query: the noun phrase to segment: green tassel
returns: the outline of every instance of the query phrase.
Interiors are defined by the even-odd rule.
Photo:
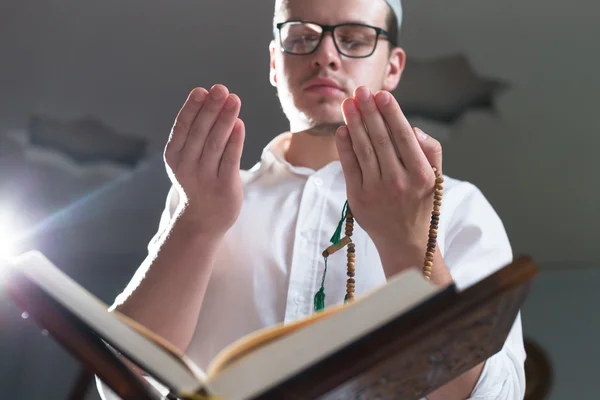
[[[340,242],[341,238],[341,233],[347,214],[348,205],[348,201],[346,199],[342,212],[342,216],[334,233],[330,240],[332,244],[336,245]]]
[[[314,300],[314,310],[317,312],[322,311],[324,308],[325,297],[324,288],[322,285],[320,289],[315,295]]]
[[[315,294],[314,299],[314,310],[317,312],[322,311],[325,307],[325,296],[324,285],[327,268],[327,257],[324,258],[325,263],[325,267],[323,273],[322,282],[320,290]],[[346,200],[342,211],[342,215],[335,232],[334,233],[330,240],[331,244],[338,245],[341,239],[341,234],[345,220],[346,220],[348,208],[348,200]],[[347,301],[346,297],[343,301]]]
[[[325,296],[324,285],[327,269],[327,257],[324,257],[324,269],[322,279],[321,287],[319,291],[315,294],[314,299],[314,310],[317,312],[323,310],[325,307]]]

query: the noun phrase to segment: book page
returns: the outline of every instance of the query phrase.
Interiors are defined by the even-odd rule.
[[[173,351],[174,347],[165,345],[166,341],[153,334],[154,342],[139,332],[150,332],[136,323],[139,333],[125,323],[116,315],[108,311],[108,306],[77,283],[49,261],[44,255],[37,251],[30,251],[14,259],[7,266],[22,273],[42,290],[53,298],[92,330],[98,334],[105,342],[167,386],[178,392],[195,392],[202,386],[206,379],[205,374],[187,358],[183,358]]]
[[[236,361],[270,343],[298,330],[305,327],[342,309],[347,304],[343,304],[330,307],[323,311],[298,320],[288,324],[279,324],[261,329],[243,337],[226,348],[216,356],[208,367],[207,374],[209,380]]]
[[[444,290],[425,280],[416,269],[410,269],[394,277],[387,283],[349,304],[332,310],[322,318],[300,320],[297,325],[275,340],[264,340],[265,344],[254,351],[245,351],[243,357],[238,357],[232,362],[227,364],[218,356],[215,362],[216,366],[211,367],[211,371],[216,370],[220,362],[228,365],[224,368],[211,374],[207,386],[211,393],[223,396],[229,400],[239,400],[255,396],[302,371],[306,367],[315,363],[415,307]],[[260,343],[262,339],[260,335],[272,336],[278,334],[276,329],[272,331],[266,329],[257,336],[244,338],[233,346],[238,346],[246,341]],[[236,351],[234,347],[231,353],[235,358]],[[222,354],[224,358],[228,354],[226,349]]]

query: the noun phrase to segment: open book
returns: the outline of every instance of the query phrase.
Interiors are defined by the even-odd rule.
[[[14,300],[76,357],[122,396],[127,396],[127,391],[112,382],[105,362],[94,362],[91,356],[72,343],[80,338],[77,333],[92,333],[113,355],[115,366],[123,356],[181,399],[220,398],[229,400],[279,398],[314,398],[325,395],[342,399],[344,391],[367,394],[393,389],[395,398],[419,398],[476,365],[500,350],[528,290],[529,282],[537,272],[536,267],[526,258],[517,261],[460,293],[453,285],[442,289],[426,281],[416,269],[399,274],[385,284],[350,303],[331,307],[321,312],[286,325],[281,324],[252,333],[223,350],[205,372],[166,341],[118,312],[109,312],[106,305],[70,278],[39,252],[31,251],[5,263],[3,284]],[[39,307],[67,317],[67,321],[75,321],[68,334]],[[379,386],[372,387],[374,378]],[[383,379],[390,384],[382,386]]]

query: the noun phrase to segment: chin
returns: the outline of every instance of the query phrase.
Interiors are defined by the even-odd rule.
[[[345,97],[343,98],[322,97],[314,98],[309,99],[304,98],[293,101],[290,97],[288,102],[282,102],[282,107],[284,112],[292,124],[292,129],[296,131],[311,129],[322,126],[340,126],[345,125],[344,118],[341,109],[341,105]]]
[[[342,101],[332,101],[328,99],[321,102],[311,104],[307,107],[298,110],[301,114],[305,115],[308,119],[317,121],[328,122],[328,123],[343,120],[343,115],[341,109]]]

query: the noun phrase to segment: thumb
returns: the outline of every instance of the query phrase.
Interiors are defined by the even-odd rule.
[[[427,159],[432,167],[436,167],[439,172],[442,173],[442,147],[439,141],[432,137],[428,135],[416,126],[413,130],[419,144]]]

